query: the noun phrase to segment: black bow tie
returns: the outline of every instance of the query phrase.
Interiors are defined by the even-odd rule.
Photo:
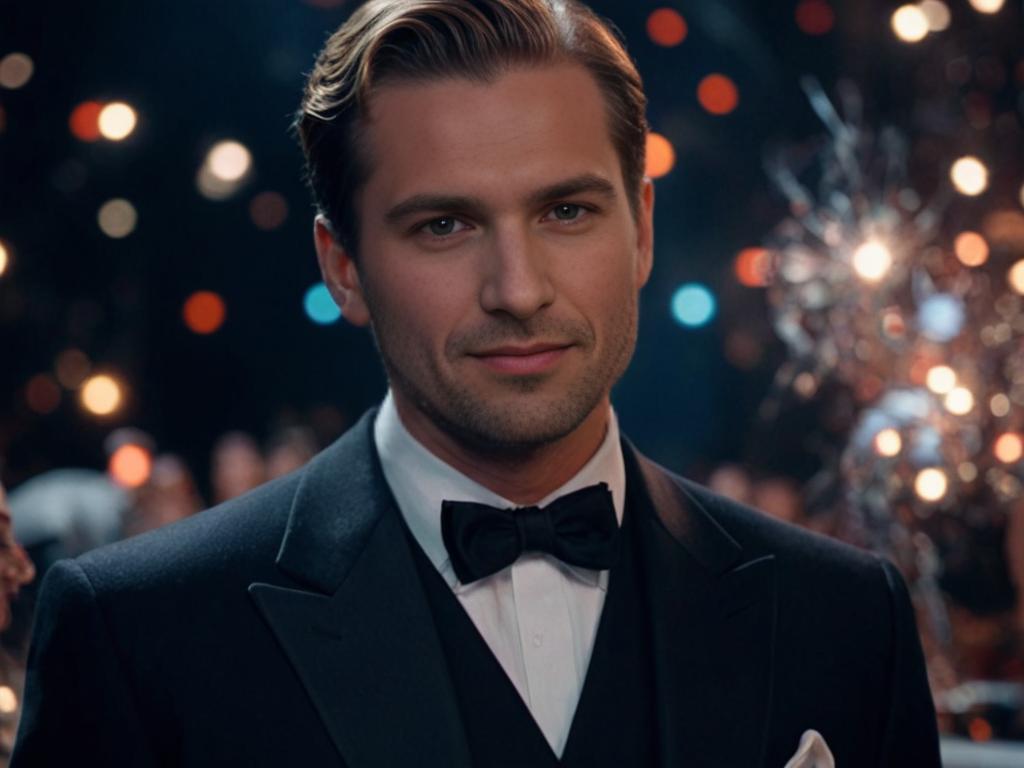
[[[568,564],[596,570],[609,569],[616,563],[619,552],[619,528],[611,493],[604,482],[564,495],[543,508],[534,506],[502,509],[479,503],[445,500],[442,505],[441,520],[442,536],[456,574],[461,584],[468,584],[497,572],[515,562],[523,552],[536,551],[548,553]]]

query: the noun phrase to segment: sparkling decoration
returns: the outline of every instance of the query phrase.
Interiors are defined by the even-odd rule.
[[[764,243],[772,261],[766,290],[776,332],[788,348],[789,358],[777,373],[775,393],[762,413],[777,413],[783,392],[805,400],[840,388],[853,426],[835,461],[828,462],[817,480],[837,493],[809,503],[808,515],[831,514],[840,537],[891,557],[906,573],[916,596],[926,609],[924,627],[942,659],[955,659],[950,621],[938,580],[945,567],[940,555],[956,545],[937,521],[958,518],[968,527],[998,526],[1020,500],[1024,469],[1024,215],[1004,207],[984,211],[985,204],[1006,205],[987,189],[1006,189],[992,177],[1004,173],[995,150],[977,143],[977,156],[951,146],[944,162],[949,175],[926,193],[910,183],[911,147],[901,131],[864,127],[858,93],[840,88],[839,109],[813,80],[804,81],[804,89],[828,133],[812,155],[805,146],[770,157],[765,167],[789,203],[789,214]],[[909,43],[950,26],[949,10],[942,2],[900,7],[892,23],[900,38]]]

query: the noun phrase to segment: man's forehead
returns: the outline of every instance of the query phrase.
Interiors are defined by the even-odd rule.
[[[570,178],[588,175],[619,182],[618,157],[611,140],[603,97],[591,74],[576,64],[563,64],[509,71],[487,82],[462,78],[388,83],[374,95],[362,136],[370,171],[368,183],[393,198],[425,193],[470,194],[479,186],[527,195]]]

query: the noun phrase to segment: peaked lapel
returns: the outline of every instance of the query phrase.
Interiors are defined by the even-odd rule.
[[[454,692],[436,630],[391,493],[382,474],[372,436],[375,408],[345,435],[310,462],[298,487],[277,561],[280,570],[309,589],[294,589],[254,582],[248,590],[302,682],[344,762],[352,768],[393,768],[430,764],[469,768],[468,749]]]
[[[677,478],[640,455],[627,441],[623,442],[631,504],[640,514],[639,536],[645,563],[651,615],[661,763],[664,768],[756,768],[763,765],[771,703],[775,633],[776,597],[773,555],[746,558],[739,543],[718,524],[709,509],[714,497],[707,496],[705,504]]]

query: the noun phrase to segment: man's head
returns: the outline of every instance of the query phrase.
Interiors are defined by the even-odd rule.
[[[635,214],[644,166],[647,124],[645,117],[646,98],[635,66],[613,32],[587,7],[573,0],[368,0],[328,39],[307,82],[296,126],[307,163],[307,175],[317,206],[337,237],[354,256],[359,249],[358,195],[374,163],[362,141],[366,112],[376,90],[393,82],[414,82],[456,77],[487,83],[508,69],[572,62],[584,67],[598,83],[606,103],[609,130],[621,164],[625,185]]]
[[[309,82],[300,128],[320,209],[315,239],[324,279],[350,323],[372,325],[403,421],[418,436],[432,429],[478,451],[519,452],[558,441],[606,408],[608,392],[627,366],[635,343],[638,293],[651,268],[653,191],[642,177],[645,131],[639,78],[617,40],[582,6],[533,0],[503,2],[371,1],[331,38]]]

